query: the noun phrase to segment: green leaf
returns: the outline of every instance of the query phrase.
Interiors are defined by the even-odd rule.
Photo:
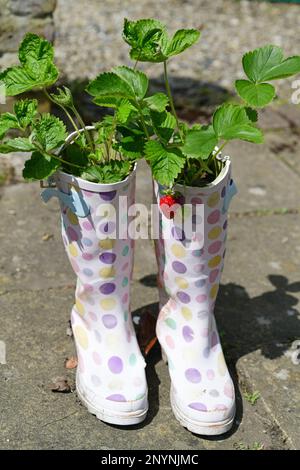
[[[8,130],[13,129],[17,129],[19,128],[19,124],[18,120],[15,115],[7,112],[0,115],[0,139],[2,139]]]
[[[126,19],[124,20],[123,39],[131,46],[130,55],[132,59],[141,61],[158,62],[164,61],[167,57],[162,53],[162,49],[166,47],[168,39],[165,26],[157,20],[151,19],[143,19],[136,21],[130,21]]]
[[[116,108],[120,105],[121,101],[125,98],[119,98],[112,96],[98,96],[93,99],[93,101],[94,103],[99,106],[111,108]]]
[[[132,91],[134,96],[139,100],[143,99],[147,92],[148,88],[148,79],[145,74],[141,72],[125,66],[121,66],[113,68],[113,72],[125,82],[127,83]]]
[[[284,60],[282,48],[272,45],[268,45],[247,53],[243,57],[243,67],[246,74],[250,81],[257,83],[288,77],[300,72],[300,56],[290,57]]]
[[[143,103],[147,103],[146,104],[151,110],[159,112],[163,112],[166,108],[168,106],[169,100],[168,96],[166,94],[162,93],[155,93],[155,94],[151,96],[144,99]]]
[[[37,113],[37,109],[38,103],[36,99],[23,99],[25,100],[20,100],[15,103],[14,107],[14,111],[19,123],[20,127],[24,129],[31,124],[33,119]]]
[[[145,146],[145,156],[151,167],[152,172],[154,177],[160,184],[169,186],[174,183],[174,181],[184,166],[186,160],[180,150],[176,148],[172,149],[168,149],[161,144],[160,142],[156,141],[148,141]]]
[[[133,159],[138,159],[143,157],[144,153],[145,140],[143,134],[142,136],[133,134],[123,137],[119,144],[119,150],[121,154],[128,158]]]
[[[132,168],[132,163],[128,161],[110,160],[110,161],[98,165],[92,166],[87,169],[82,173],[81,177],[86,180],[98,183],[115,183],[124,180],[129,174]]]
[[[26,161],[23,171],[23,175],[24,179],[29,180],[39,180],[44,179],[52,175],[60,166],[60,162],[54,159],[50,159],[38,152],[33,152],[30,160]]]
[[[200,31],[193,29],[183,29],[176,31],[173,37],[169,42],[167,48],[163,51],[166,56],[169,57],[179,54],[197,42],[200,36]]]
[[[252,106],[257,107],[263,107],[272,101],[275,95],[275,89],[272,85],[267,83],[263,83],[257,84],[247,80],[236,80],[235,85],[236,89],[240,97],[247,103]]]
[[[250,120],[244,107],[231,104],[224,104],[217,109],[213,117],[213,127],[216,134],[219,139],[229,140],[238,139],[244,140],[256,143],[260,143],[263,142],[263,135],[261,131],[254,126]]]
[[[53,62],[54,53],[52,45],[46,40],[32,33],[29,33],[25,35],[19,49],[19,58],[21,65],[7,69],[0,74],[0,81],[4,81],[6,94],[8,96],[14,96],[37,87],[47,87],[53,84],[58,79],[58,71]]]
[[[163,140],[168,143],[173,134],[174,130],[176,126],[176,120],[174,116],[170,112],[164,111],[160,113],[156,111],[150,111],[151,118],[153,126],[157,135]]]
[[[53,101],[57,104],[61,106],[69,107],[69,108],[73,107],[73,99],[72,94],[70,89],[65,86],[61,87],[63,88],[57,88],[57,92],[55,95],[54,93],[50,94],[51,97]]]
[[[246,107],[245,110],[248,117],[251,122],[256,123],[258,120],[258,113],[255,109],[248,107]]]
[[[84,168],[88,166],[89,162],[88,156],[89,152],[86,148],[82,148],[79,143],[75,142],[71,144],[66,146],[63,152],[62,158],[66,161],[80,166]],[[82,171],[82,170],[70,165],[63,164],[63,168],[69,172],[79,177]]]
[[[121,98],[134,99],[134,93],[133,91],[126,81],[125,81],[115,73],[111,72],[104,72],[95,79],[88,84],[86,91],[93,96],[97,97],[112,97],[117,99]]]
[[[35,146],[31,143],[29,139],[24,137],[19,137],[12,139],[11,139],[4,143],[13,150],[11,151],[25,152],[35,151]]]
[[[34,138],[42,147],[46,152],[57,148],[64,143],[67,136],[66,128],[63,122],[58,118],[47,113],[47,114],[42,115],[40,120],[35,123],[33,134]]]
[[[185,155],[190,158],[196,158],[207,159],[211,153],[214,149],[218,142],[215,132],[212,126],[207,127],[209,128],[203,128],[199,130],[192,130],[187,132],[185,142],[181,149],[184,154]]]
[[[117,108],[116,115],[117,121],[120,123],[126,123],[131,113],[137,109],[128,101],[129,100],[123,99],[120,103]]]

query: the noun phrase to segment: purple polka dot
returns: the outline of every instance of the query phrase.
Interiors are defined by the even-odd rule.
[[[214,211],[210,213],[207,219],[208,223],[210,224],[214,224],[218,222],[221,214],[219,210],[214,210]]]
[[[204,404],[199,402],[195,402],[188,405],[188,407],[198,411],[202,411],[206,412],[207,410],[207,406]]]
[[[93,255],[89,253],[83,253],[82,256],[83,259],[88,261],[93,259]]]
[[[218,338],[216,332],[214,332],[212,333],[211,342],[211,348],[214,348],[218,343]]]
[[[214,254],[218,252],[220,249],[222,245],[222,242],[220,241],[216,241],[214,242],[208,247],[208,251],[210,254]]]
[[[224,198],[226,194],[226,186],[224,186],[221,192],[221,197]]]
[[[199,288],[204,287],[206,283],[206,279],[200,279],[195,282],[195,286]]]
[[[227,227],[227,222],[228,224],[227,220],[226,220],[223,225],[223,227],[224,231]]]
[[[172,267],[175,272],[180,273],[182,274],[186,272],[187,270],[186,266],[182,263],[178,261],[174,261],[172,264]]]
[[[121,373],[123,369],[123,363],[121,358],[117,356],[112,356],[108,361],[108,366],[111,372],[117,374]]]
[[[89,221],[87,221],[83,222],[83,224],[84,230],[85,228],[88,232],[89,231],[93,230],[93,226],[92,225]]]
[[[200,372],[196,369],[194,368],[190,368],[185,371],[185,376],[188,381],[194,383],[199,383],[201,380],[201,376]]]
[[[103,252],[99,257],[100,261],[101,261],[106,264],[113,264],[115,262],[116,258],[116,254],[108,252]]]
[[[183,230],[179,227],[173,227],[171,231],[173,238],[177,240],[184,241],[185,239],[185,234]],[[162,243],[163,245],[163,242]]]
[[[86,237],[82,239],[82,241],[83,245],[88,246],[92,246],[93,242],[92,240]]]
[[[110,201],[113,200],[116,195],[116,191],[110,191],[108,192],[100,192],[99,194],[102,200],[106,201]]]
[[[106,283],[99,287],[100,292],[105,295],[108,295],[114,292],[116,288],[116,285],[113,283]]]
[[[219,269],[215,269],[211,271],[209,277],[209,281],[210,283],[214,283],[215,282],[217,278],[219,273]]]
[[[116,224],[113,222],[106,222],[108,223],[101,224],[99,228],[102,233],[105,234],[110,234],[114,232],[116,227]]]
[[[118,402],[126,402],[126,400],[124,396],[120,394],[115,394],[111,395],[105,398],[108,400]]]
[[[186,342],[190,342],[193,341],[194,337],[194,333],[192,329],[188,326],[184,326],[182,330],[182,334],[184,339]]]
[[[179,291],[177,294],[178,299],[183,303],[188,304],[191,300],[190,296],[186,293],[182,291]]]
[[[107,314],[102,317],[102,321],[105,327],[109,329],[110,329],[114,328],[117,324],[117,320],[116,316],[109,314]]]
[[[75,241],[79,240],[78,239],[78,235],[76,231],[71,227],[69,226],[67,230],[67,234],[70,240]]]
[[[84,274],[89,277],[92,276],[93,276],[93,272],[92,270],[88,268],[84,268],[83,271]]]

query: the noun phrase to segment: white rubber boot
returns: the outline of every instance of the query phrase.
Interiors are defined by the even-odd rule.
[[[118,205],[120,196],[126,196],[128,207],[134,202],[135,188],[135,170],[125,181],[112,184],[97,184],[60,172],[56,179],[62,212],[62,236],[70,262],[77,277],[76,302],[72,310],[71,320],[78,356],[78,366],[76,384],[78,395],[89,411],[105,422],[121,425],[137,424],[145,418],[148,410],[147,387],[145,373],[145,362],[138,345],[130,312],[130,283],[133,261],[133,241],[128,239],[127,227],[125,223],[125,239],[114,239],[115,221],[113,217],[112,206],[119,216]],[[124,205],[122,217],[127,217],[127,209]],[[73,207],[68,198],[72,199],[75,207]],[[44,200],[52,197],[46,194]]]
[[[194,210],[196,204],[203,204],[204,214],[203,231],[194,231],[189,240],[176,222],[177,216],[171,221],[162,214],[162,237],[156,244],[156,250],[159,261],[159,281],[169,296],[169,300],[161,309],[157,323],[157,336],[168,363],[171,380],[171,403],[174,414],[181,424],[196,434],[209,435],[221,434],[229,430],[233,423],[235,412],[235,396],[233,384],[225,362],[214,317],[214,308],[224,261],[227,224],[227,211],[230,199],[236,191],[230,176],[230,162],[228,158],[219,176],[213,183],[203,188],[176,186],[174,191],[178,191],[184,196],[185,204],[192,204]],[[155,182],[154,187],[158,203],[162,194],[162,189]],[[164,290],[161,299],[165,298]],[[193,216],[187,212],[187,217]]]

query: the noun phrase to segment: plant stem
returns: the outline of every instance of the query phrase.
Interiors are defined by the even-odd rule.
[[[82,118],[77,110],[73,104],[72,109],[72,110],[78,120],[79,123],[83,130],[88,142],[90,146],[92,151],[96,150],[95,149],[95,146],[93,141],[90,135],[90,132],[87,130]]]
[[[54,159],[69,166],[72,166],[81,169],[83,169],[83,167],[74,163],[69,162],[56,155],[46,152],[46,151],[35,144],[34,144],[38,152],[43,154],[44,155]]]
[[[168,62],[164,61],[164,75],[165,85],[167,93],[169,99],[172,112],[176,120],[176,123],[177,127],[181,140],[183,139],[183,136],[180,129],[178,117],[176,112],[172,95],[169,83],[167,71],[167,63]]]
[[[45,87],[44,90],[43,88],[44,93],[49,100],[55,104],[61,107],[67,116],[71,123],[78,135],[79,136],[80,136],[80,132],[76,124],[71,115],[66,108],[62,105],[57,103],[53,100],[51,96],[46,89]]]
[[[136,99],[136,105],[137,105],[140,117],[143,128],[148,140],[150,139],[150,138],[145,121],[141,107],[139,102]]]

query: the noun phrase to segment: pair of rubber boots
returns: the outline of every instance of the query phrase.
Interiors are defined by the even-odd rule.
[[[130,282],[132,274],[134,242],[129,236],[127,210],[135,201],[135,169],[124,181],[112,184],[96,184],[59,172],[55,178],[57,189],[47,189],[42,196],[46,202],[53,194],[59,196],[62,218],[62,237],[72,267],[77,277],[76,302],[72,310],[71,319],[78,357],[76,384],[77,393],[86,407],[102,421],[119,425],[131,425],[139,423],[145,419],[148,410],[147,385],[145,373],[146,364],[137,341],[130,310]],[[228,431],[232,425],[235,413],[235,396],[233,384],[224,359],[214,316],[214,308],[224,262],[228,206],[235,189],[230,176],[230,160],[225,159],[221,173],[213,183],[203,188],[177,187],[184,199],[183,221],[192,221],[192,230],[190,234],[185,233],[184,224],[179,226],[175,218],[166,217],[158,207],[164,190],[154,181],[154,195],[161,218],[159,238],[155,242],[156,254],[158,265],[158,281],[160,308],[156,330],[163,357],[168,364],[171,381],[170,399],[173,412],[180,423],[194,433],[205,435],[216,435]],[[193,226],[197,206],[203,211],[196,215],[201,228]],[[115,234],[117,223],[119,231],[116,239]]]

